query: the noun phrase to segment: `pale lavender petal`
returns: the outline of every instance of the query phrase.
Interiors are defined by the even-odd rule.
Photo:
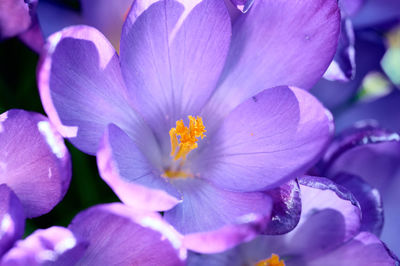
[[[164,218],[183,234],[196,233],[200,233],[217,230],[226,225],[234,224],[239,220],[247,216],[251,217],[255,215],[266,217],[265,220],[269,220],[272,208],[272,202],[270,196],[263,192],[254,192],[248,193],[234,192],[217,188],[208,182],[200,178],[189,178],[185,179],[177,179],[172,182],[183,194],[181,203],[177,205],[172,209],[164,213]]]
[[[73,144],[86,153],[95,154],[106,126],[110,123],[115,123],[127,132],[134,139],[141,138],[140,144],[150,149],[156,144],[151,132],[140,117],[134,111],[128,101],[127,92],[121,75],[118,56],[113,47],[99,31],[87,26],[76,26],[67,28],[50,36],[45,50],[41,56],[41,63],[38,70],[38,83],[43,106],[50,119],[64,137],[68,137]]]
[[[302,202],[302,212],[299,224],[295,229],[285,236],[287,243],[291,243],[286,252],[289,253],[300,254],[304,257],[313,257],[321,252],[326,252],[353,238],[359,231],[361,223],[361,212],[358,204],[350,192],[346,189],[337,185],[330,180],[325,178],[311,177],[306,176],[299,179]]]
[[[27,265],[34,266],[44,265],[49,266],[62,266],[75,265],[83,255],[88,244],[78,238],[69,230],[62,227],[54,226],[44,230],[40,229],[36,231],[23,240],[18,241],[14,247],[9,252],[5,254],[1,261],[1,266],[23,266]]]
[[[336,0],[315,0],[299,1],[295,3],[279,0],[281,1],[256,1],[252,7],[246,14],[238,17],[233,26],[232,43],[225,68],[219,83],[219,87],[211,100],[208,107],[211,113],[221,113],[222,116],[245,100],[268,88],[285,85],[295,86],[305,89],[311,88],[323,75],[335,54],[340,28],[340,17],[338,5]]]
[[[23,208],[20,201],[11,189],[5,184],[1,184],[0,187],[0,259],[6,251],[12,247],[15,241],[22,237],[24,232],[25,222],[25,217]]]
[[[0,183],[6,183],[16,194],[22,203],[27,217],[34,217],[39,216],[48,212],[62,199],[68,189],[71,177],[71,165],[70,156],[62,138],[50,123],[47,118],[39,114],[21,110],[13,109],[0,115]]]
[[[161,177],[161,169],[157,169],[145,155],[141,152],[136,144],[118,127],[113,124],[108,127],[97,155],[97,159],[100,175],[114,191],[121,200],[128,205],[149,210],[160,211],[168,210],[180,202],[181,195],[169,182],[168,178]]]
[[[133,0],[115,0],[111,1],[107,0],[97,0],[95,3],[91,0],[81,0],[82,15],[85,22],[85,24],[92,26],[100,30],[110,41],[117,50],[119,49],[119,44],[121,37],[122,27],[125,20],[132,4]]]
[[[301,204],[300,191],[299,186],[296,180],[292,180],[282,185],[277,188],[267,191],[267,192],[271,197],[273,201],[273,207],[271,216],[271,220],[268,224],[268,228],[262,233],[270,235],[283,234],[287,233],[292,230],[296,226],[299,221],[301,212]]]
[[[314,266],[318,266],[322,265],[327,266],[337,266],[340,261],[340,265],[365,266],[365,265],[388,266],[393,266],[398,265],[399,261],[374,234],[367,232],[362,232],[355,237],[355,238],[341,246],[335,250],[321,255],[314,259],[307,261],[307,265]]]
[[[185,118],[189,115],[194,115],[198,114],[214,89],[224,64],[230,41],[231,27],[229,16],[223,1],[208,0],[196,1],[153,1],[139,0],[134,2],[130,13],[124,25],[121,42],[121,66],[123,74],[135,105],[139,111],[154,130],[164,149],[170,149],[168,132],[177,120]]]
[[[319,158],[331,136],[333,127],[330,115],[318,101],[305,91],[297,88],[278,87],[268,89],[244,102],[229,114],[215,133],[209,135],[206,145],[199,147],[198,154],[193,155],[194,172],[222,188],[237,191],[254,191],[274,188],[305,173]],[[207,128],[207,119],[205,123]]]
[[[89,243],[88,249],[77,265],[183,265],[186,258],[186,251],[182,245],[182,237],[169,224],[165,223],[159,215],[155,213],[137,211],[125,205],[118,203],[99,205],[90,208],[78,214],[73,220],[69,227],[72,232]]]

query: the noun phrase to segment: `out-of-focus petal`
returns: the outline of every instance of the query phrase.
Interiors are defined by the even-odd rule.
[[[0,259],[7,250],[11,248],[15,241],[22,237],[23,233],[24,233],[25,219],[24,211],[20,201],[11,189],[6,185],[1,183],[0,188]]]
[[[107,124],[114,123],[118,125],[134,139],[141,138],[140,145],[146,146],[146,150],[155,145],[151,132],[140,117],[134,111],[128,102],[126,88],[120,70],[118,56],[113,47],[98,30],[87,26],[73,26],[56,33],[49,37],[45,50],[41,56],[41,62],[38,72],[38,83],[42,102],[45,110],[51,120],[64,137],[70,138],[71,142],[84,152],[91,154],[95,154]]]
[[[45,37],[47,37],[56,32],[60,31],[64,28],[69,26],[74,25],[84,24],[84,20],[78,13],[78,12],[67,8],[64,6],[55,4],[55,1],[40,1],[37,8],[37,14],[41,29]]]
[[[381,234],[384,223],[384,216],[381,196],[378,190],[367,183],[357,176],[345,173],[341,173],[333,178],[334,182],[347,188],[354,196],[360,205],[362,214],[362,218],[361,231],[368,231],[378,236]]]
[[[273,207],[271,216],[271,220],[268,224],[267,229],[262,233],[270,235],[284,234],[292,230],[296,226],[299,221],[301,212],[301,202],[299,185],[296,180],[292,180],[276,188],[268,191],[267,192],[271,197],[273,201]]]
[[[31,26],[32,20],[33,10],[37,4],[37,0],[2,0],[0,3],[0,40],[6,38],[13,37],[27,30]]]
[[[85,252],[87,245],[88,244],[79,239],[69,230],[62,227],[55,226],[44,230],[40,229],[36,231],[23,240],[18,241],[14,247],[9,252],[5,254],[1,261],[1,266],[23,266],[28,265],[32,266],[47,265],[58,265],[62,266],[75,265]]]
[[[365,3],[359,11],[356,16],[352,18],[353,23],[356,28],[364,28],[372,26],[389,22],[393,20],[398,20],[400,17],[400,2],[397,0],[369,0],[364,2]]]
[[[144,208],[148,210],[161,211],[168,210],[180,202],[181,195],[169,182],[167,178],[161,177],[161,170],[156,168],[144,154],[140,151],[135,143],[118,127],[113,124],[108,127],[97,155],[97,161],[101,177],[105,180],[123,202],[136,208]]]
[[[223,1],[208,0],[196,1],[153,1],[139,0],[134,2],[123,29],[121,41],[121,67],[126,83],[136,107],[155,131],[163,147],[169,150],[169,138],[168,131],[174,126],[177,120],[185,118],[189,115],[196,115],[207,100],[214,89],[224,64],[230,41],[231,27],[229,16]]]
[[[50,123],[47,118],[39,114],[20,110],[13,109],[0,115],[0,177],[1,183],[5,183],[13,190],[20,200],[24,208],[27,217],[35,217],[49,212],[63,197],[68,189],[71,177],[71,164],[69,152],[65,146],[63,140]]]
[[[210,133],[205,146],[199,148],[199,153],[193,156],[195,172],[211,182],[225,189],[236,191],[254,191],[274,188],[302,174],[318,160],[321,153],[331,136],[333,126],[330,115],[318,101],[305,91],[297,88],[278,87],[268,89],[244,102],[228,115],[215,133]]]
[[[324,75],[325,79],[332,81],[338,80],[339,81],[348,81],[354,78],[355,73],[356,69],[355,60],[354,35],[353,27],[351,23],[350,19],[343,19],[341,25],[341,32],[340,36],[337,50],[334,59],[331,63]]]
[[[350,17],[356,14],[364,4],[365,1],[369,1],[367,0],[339,0],[339,6],[341,11],[342,17]]]
[[[118,203],[99,205],[90,208],[78,214],[73,220],[69,227],[74,234],[89,243],[88,247],[78,265],[183,265],[186,258],[186,251],[182,245],[182,238],[171,226],[164,222],[158,214],[154,213],[136,211],[125,205]]]
[[[293,2],[281,1],[262,1],[255,1],[251,9],[244,15],[239,16],[233,26],[232,43],[224,70],[219,83],[219,87],[211,100],[208,107],[211,113],[216,112],[224,115],[245,100],[268,88],[285,85],[295,86],[305,89],[311,88],[323,75],[335,54],[340,28],[340,15],[336,0],[305,0]]]
[[[202,233],[207,231],[211,231],[219,229],[226,225],[234,224],[240,219],[245,219],[243,217],[256,215],[266,217],[265,220],[269,220],[272,207],[272,202],[270,196],[263,192],[242,193],[219,189],[208,182],[199,178],[188,178],[186,179],[178,179],[174,181],[174,185],[183,193],[182,202],[164,214],[165,219],[175,227],[180,232],[184,234],[195,233]]]
[[[32,23],[31,27],[26,31],[19,35],[19,38],[29,47],[34,51],[38,53],[40,53],[45,43],[45,41],[39,24],[37,18],[37,16],[35,16]]]
[[[307,261],[307,265],[314,266],[326,265],[327,266],[337,266],[339,262],[341,265],[364,266],[366,265],[393,266],[398,265],[399,261],[374,234],[367,232],[362,232],[353,239],[331,252],[326,253],[311,260]]]
[[[361,85],[366,74],[371,71],[376,71],[380,69],[380,61],[385,52],[385,48],[380,36],[379,38],[376,34],[356,34],[355,39],[355,64],[356,70],[354,79],[347,82],[337,81],[330,81],[322,79],[313,87],[311,91],[327,108],[332,109],[336,108],[350,100],[354,96]]]
[[[91,0],[81,0],[82,14],[85,24],[95,27],[101,31],[110,41],[116,49],[119,49],[119,44],[121,37],[122,27],[133,1],[134,0],[114,0],[110,2],[109,0],[99,0],[95,2]]]

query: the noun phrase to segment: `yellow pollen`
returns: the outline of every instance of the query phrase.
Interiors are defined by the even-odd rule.
[[[203,124],[202,118],[198,116],[195,118],[191,116],[188,116],[189,120],[189,127],[186,127],[183,122],[183,120],[176,121],[176,127],[171,129],[169,132],[170,136],[171,146],[171,151],[170,155],[174,158],[175,161],[180,159],[185,160],[190,151],[197,148],[198,146],[197,142],[199,138],[203,139],[205,137],[204,133],[206,132],[205,127]]]
[[[270,258],[263,260],[260,261],[255,264],[255,266],[285,266],[285,264],[283,260],[280,260],[278,255],[274,254],[272,254]]]

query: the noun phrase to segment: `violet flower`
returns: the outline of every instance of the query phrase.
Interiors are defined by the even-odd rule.
[[[182,237],[169,225],[162,220],[161,216],[153,213],[134,211],[130,208],[119,203],[114,203],[95,206],[79,213],[73,220],[68,228],[56,227],[36,231],[25,239],[17,242],[15,246],[3,257],[0,264],[3,266],[14,265],[133,265],[184,265],[186,257],[186,250],[182,245]]]
[[[363,225],[364,229],[374,233],[379,236],[381,235],[382,240],[398,255],[400,254],[400,241],[398,237],[400,233],[398,225],[400,218],[400,214],[398,206],[399,196],[398,189],[400,185],[400,137],[398,133],[393,132],[369,126],[365,126],[360,128],[356,128],[344,132],[336,137],[319,166],[319,173],[324,174],[342,185],[346,186],[356,197],[360,204],[362,209],[367,209],[368,215],[363,215]],[[362,189],[364,193],[358,193],[360,180],[364,180],[371,185],[364,184]],[[370,196],[361,198],[359,195],[364,196],[367,190]],[[375,226],[371,226],[370,221],[374,221]]]
[[[102,34],[93,28],[81,26],[67,28],[50,36],[37,73],[42,102],[47,113],[63,135],[84,152],[97,155],[100,174],[124,203],[149,210],[164,211],[164,218],[182,233],[189,235],[186,239],[194,249],[200,238],[210,240],[209,252],[223,249],[254,235],[271,215],[272,201],[266,190],[275,188],[303,173],[315,163],[330,137],[332,130],[331,118],[321,104],[304,90],[278,85],[289,84],[309,89],[324,73],[335,52],[340,19],[336,0],[323,1],[317,0],[292,3],[268,1],[257,1],[245,16],[239,16],[231,28],[231,21],[223,1],[140,1],[134,2],[123,29],[121,39],[120,58]],[[228,241],[218,229],[233,236]],[[221,241],[213,241],[212,236],[218,235]],[[198,235],[206,231],[211,234]]]
[[[55,130],[46,117],[37,113],[14,109],[6,112],[0,115],[0,183],[5,184],[13,191],[21,202],[24,209],[25,216],[29,218],[42,215],[50,211],[63,197],[68,189],[71,177],[71,164],[69,152],[65,146],[62,138]]]
[[[273,265],[280,266],[305,265],[309,266],[316,265],[325,265],[329,266],[344,265],[360,266],[367,265],[396,265],[398,260],[373,233],[365,232],[360,232],[361,213],[357,203],[349,191],[326,178],[310,177],[303,177],[299,179],[302,202],[302,212],[299,224],[294,230],[287,234],[279,236],[261,236],[251,242],[243,244],[231,250],[218,254],[211,255],[189,254],[188,265]]]

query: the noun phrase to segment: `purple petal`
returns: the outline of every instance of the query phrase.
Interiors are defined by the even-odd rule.
[[[32,266],[39,265],[75,265],[85,252],[87,244],[79,239],[69,230],[62,227],[55,226],[44,230],[42,229],[37,230],[25,239],[18,241],[14,247],[9,252],[5,254],[1,261],[1,265],[5,266],[32,265]]]
[[[0,155],[0,174],[1,182],[7,184],[16,194],[22,203],[27,217],[34,217],[39,216],[48,212],[62,199],[68,189],[71,177],[71,164],[69,152],[65,146],[63,140],[50,123],[47,118],[39,114],[13,109],[0,115],[0,149],[2,152]]]
[[[400,2],[397,0],[369,0],[365,2],[365,3],[354,18],[352,18],[354,24],[356,28],[363,28],[380,24],[386,23],[392,20],[398,20],[400,17]]]
[[[75,11],[65,7],[65,5],[60,5],[56,3],[60,1],[40,1],[37,8],[37,14],[40,24],[41,29],[45,37],[47,37],[56,32],[61,30],[66,27],[73,25],[77,25],[84,24],[83,18]]]
[[[331,63],[328,69],[324,74],[324,78],[333,81],[337,80],[342,81],[348,81],[354,78],[356,68],[355,61],[354,34],[353,27],[351,23],[350,19],[343,19],[341,25],[341,32],[338,47],[334,59]]]
[[[17,197],[11,189],[5,184],[1,184],[0,187],[0,257],[10,248],[11,248],[15,241],[22,237],[24,232],[25,222],[25,217],[23,208],[20,202]]]
[[[198,156],[193,159],[197,168],[194,172],[199,172],[202,177],[223,188],[235,191],[254,191],[274,188],[285,182],[302,174],[316,162],[329,139],[332,132],[332,123],[330,115],[319,102],[305,91],[296,88],[279,87],[266,90],[254,97],[247,100],[228,115],[216,132],[209,136],[207,144],[200,148]]]
[[[169,183],[168,179],[161,177],[160,170],[156,169],[144,155],[133,141],[119,128],[112,123],[106,132],[101,146],[97,154],[97,160],[100,173],[102,177],[114,191],[123,202],[137,208],[144,208],[148,210],[162,211],[167,210],[179,203],[180,193]],[[155,151],[155,156],[160,152]]]
[[[175,186],[183,193],[182,202],[164,214],[164,218],[176,228],[180,232],[184,234],[211,231],[219,229],[223,226],[233,224],[243,217],[251,215],[264,216],[267,221],[271,215],[272,201],[268,194],[262,192],[242,193],[219,189],[206,181],[195,177],[196,178],[178,179],[173,181]]]
[[[224,114],[245,100],[268,88],[284,85],[296,86],[305,89],[309,89],[321,78],[331,61],[336,50],[340,27],[340,15],[336,0],[310,0],[308,1],[299,1],[295,3],[284,1],[256,1],[247,14],[238,17],[233,26],[232,43],[225,68],[219,83],[220,86],[212,98],[211,109]]]
[[[368,0],[339,0],[339,5],[341,10],[342,16],[346,17],[348,16],[352,16],[357,13],[364,4],[366,2],[368,2]]]
[[[301,210],[301,205],[300,190],[297,181],[293,180],[284,184],[277,188],[267,191],[267,194],[269,194],[273,200],[273,207],[272,211],[271,220],[268,224],[267,229],[262,233],[270,235],[283,234],[290,232],[298,223],[300,218]]]
[[[37,0],[30,1],[18,0],[2,0],[0,3],[0,40],[6,38],[13,37],[22,33],[30,27],[32,23],[32,15],[34,12],[35,7],[37,3]]]
[[[362,266],[367,265],[389,266],[398,265],[399,262],[378,238],[374,234],[367,232],[362,232],[353,239],[331,252],[326,253],[321,256],[319,256],[315,259],[307,262],[307,265],[314,266],[326,265],[327,266],[337,266],[339,261],[341,266],[342,265]]]
[[[90,0],[81,0],[82,14],[86,24],[95,27],[101,31],[110,41],[116,49],[119,49],[119,44],[121,37],[121,33],[123,24],[127,16],[133,1],[134,0],[114,0],[110,2],[109,0],[102,0],[94,2]]]
[[[336,183],[345,187],[353,194],[360,205],[362,214],[362,218],[361,231],[368,231],[377,235],[378,236],[381,234],[384,220],[383,211],[382,201],[381,196],[377,190],[357,176],[351,175],[352,174],[341,173],[334,177],[333,179]]]
[[[380,61],[382,58],[386,49],[382,41],[382,38],[375,35],[370,36],[356,33],[355,40],[355,62],[356,70],[354,79],[348,82],[334,81],[330,81],[322,79],[313,87],[312,92],[325,106],[331,109],[336,108],[345,103],[350,101],[352,96],[353,98],[361,85],[365,75],[371,71],[376,71],[380,69]],[[346,114],[347,110],[343,113]]]
[[[393,92],[383,97],[370,102],[360,102],[355,104],[337,117],[336,121],[337,129],[340,132],[347,128],[352,126],[358,122],[363,120],[377,124],[384,128],[400,132],[400,111],[398,107],[400,100],[400,93],[398,90],[394,90]]]
[[[69,228],[74,234],[89,242],[88,248],[82,259],[79,261],[79,265],[184,265],[184,260],[186,257],[186,250],[182,248],[182,240],[180,235],[169,225],[163,221],[159,215],[152,213],[135,211],[127,206],[117,203],[112,204],[98,205],[90,208],[78,214],[73,220]]]
[[[231,0],[232,4],[236,6],[238,10],[239,10],[244,13],[246,13],[250,8],[253,5],[254,1],[255,0]]]
[[[301,254],[306,257],[312,257],[321,252],[325,252],[353,238],[359,232],[361,221],[361,212],[357,203],[350,192],[344,188],[337,185],[328,179],[315,177],[306,177],[299,178],[302,202],[302,212],[300,221],[296,228],[290,232],[287,238],[290,243],[290,253]]]
[[[45,41],[42,33],[41,28],[37,19],[37,16],[35,16],[32,23],[31,27],[26,31],[19,35],[19,38],[28,46],[34,51],[38,53],[40,53],[40,52],[43,47],[45,43]]]
[[[93,28],[85,26],[76,26],[67,28],[50,36],[45,50],[41,56],[41,64],[38,71],[38,82],[43,106],[51,120],[64,137],[69,137],[72,143],[85,152],[91,154],[95,154],[107,124],[114,123],[122,128],[134,138],[138,137],[142,138],[140,143],[147,147],[155,144],[150,131],[141,119],[136,114],[127,99],[127,92],[121,75],[118,56],[113,47],[100,32]]]
[[[199,113],[201,108],[208,99],[216,84],[223,66],[230,43],[231,27],[229,16],[223,1],[208,0],[196,1],[153,1],[139,0],[134,2],[130,13],[124,26],[121,41],[121,65],[123,74],[135,104],[147,122],[151,125],[164,148],[170,149],[168,131],[174,126],[176,121]]]

